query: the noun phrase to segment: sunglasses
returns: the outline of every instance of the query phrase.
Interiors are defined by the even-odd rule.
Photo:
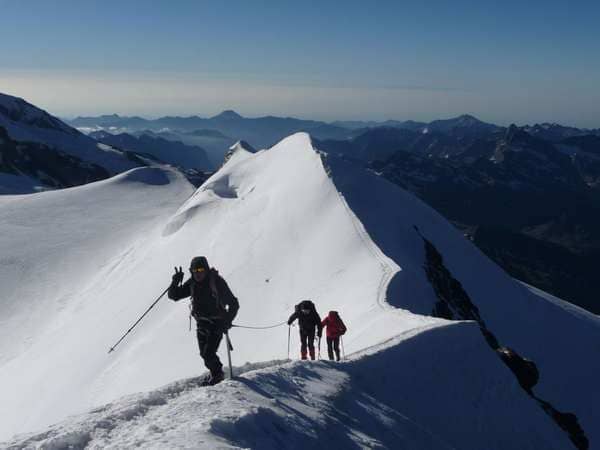
[[[200,268],[192,269],[189,270],[193,273],[200,273],[205,271],[205,269],[201,267]]]

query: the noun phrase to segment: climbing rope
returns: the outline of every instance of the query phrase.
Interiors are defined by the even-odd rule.
[[[232,327],[250,329],[269,329],[274,328],[287,324],[287,321],[285,321],[274,325],[268,326],[259,327],[255,326],[249,326],[233,324]]]

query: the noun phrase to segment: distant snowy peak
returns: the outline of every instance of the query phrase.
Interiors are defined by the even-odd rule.
[[[227,153],[224,158],[223,165],[233,159],[242,158],[248,156],[257,152],[257,150],[248,143],[246,141],[240,140],[230,147]]]
[[[15,97],[0,93],[0,124],[10,122],[29,126],[42,129],[52,129],[72,135],[78,135],[79,132],[43,110],[32,105],[21,98]]]
[[[238,151],[243,151],[251,153],[256,153],[257,151],[256,149],[247,142],[243,140],[240,140],[228,149],[233,152]]]

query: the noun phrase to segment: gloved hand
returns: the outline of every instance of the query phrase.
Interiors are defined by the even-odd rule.
[[[179,285],[183,281],[184,275],[184,274],[182,269],[180,265],[179,270],[176,266],[175,268],[175,272],[172,277],[172,284],[175,285]]]
[[[223,326],[225,331],[227,331],[232,328],[233,325],[231,321],[227,320],[226,319]]]

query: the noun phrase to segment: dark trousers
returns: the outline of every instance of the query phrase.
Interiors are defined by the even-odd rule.
[[[300,329],[301,351],[301,358],[306,360],[307,354],[307,347],[310,353],[311,359],[315,359],[314,338],[315,340],[315,329],[313,328],[310,330],[306,330]]]
[[[218,324],[206,324],[199,320],[197,328],[197,337],[200,354],[204,361],[205,366],[212,374],[216,374],[222,372],[222,364],[217,354],[218,349],[223,336],[224,331],[223,327]]]
[[[327,346],[329,359],[332,360],[334,359],[334,350],[335,352],[336,360],[339,361],[340,359],[340,350],[339,346],[340,342],[340,337],[337,337],[333,338],[327,337]]]

